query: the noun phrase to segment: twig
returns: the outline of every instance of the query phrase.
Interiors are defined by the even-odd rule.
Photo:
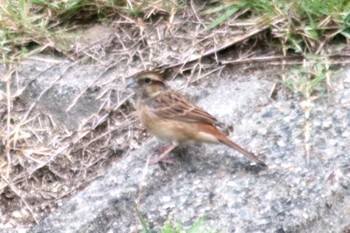
[[[74,66],[74,65],[78,63],[79,62],[74,62],[74,63],[65,68],[65,69],[62,73],[62,74],[57,77],[46,89],[42,91],[33,104],[30,106],[25,115],[21,121],[21,124],[24,120],[25,121],[39,101],[45,93],[49,90],[62,78],[63,78],[63,74],[70,68]]]
[[[134,119],[129,119],[125,121],[121,124],[116,127],[117,128],[111,129],[109,130],[96,137],[95,137],[91,140],[90,141],[79,146],[72,151],[73,153],[81,149],[86,148],[92,144],[93,143],[101,139],[111,133],[116,131],[120,131],[131,125],[133,123],[137,121],[137,119],[135,115]],[[75,140],[72,141],[79,142],[82,138],[82,137],[79,137]],[[85,134],[84,136],[86,136]]]
[[[347,60],[343,61],[331,61],[327,62],[327,64],[332,65],[343,65],[350,64],[350,60]],[[314,62],[305,62],[307,63],[300,61],[293,61],[289,62],[285,62],[284,65],[296,65],[307,64],[311,65],[309,64],[314,64]],[[272,62],[267,65],[281,65],[281,62]]]
[[[11,134],[11,109],[11,99],[12,101],[11,92],[11,82],[12,76],[15,71],[15,69],[12,69],[10,66],[9,69],[10,70],[7,76],[5,81],[6,83],[7,103],[7,115],[6,138],[6,142],[5,151],[7,159],[7,167],[6,176],[9,177],[12,163],[12,160],[10,152],[11,152],[11,138],[10,140]]]
[[[142,175],[140,178],[137,197],[135,201],[136,206],[139,210],[142,195],[143,189],[145,185],[144,184],[148,173],[148,169],[150,161],[150,153],[147,158],[147,162],[146,162],[143,170]]]
[[[244,59],[239,58],[235,60],[232,60],[222,61],[219,63],[224,65],[231,64],[229,65],[241,64],[251,63],[258,62],[256,63],[264,62],[262,63],[270,62],[269,65],[279,65],[283,64],[288,65],[292,65],[305,64],[305,61],[302,60],[306,58],[302,55],[291,55],[289,56],[278,55],[274,56],[256,57]],[[322,55],[328,57],[331,59],[339,59],[339,61],[335,60],[331,61],[329,61],[329,64],[349,64],[350,62],[349,60],[343,60],[349,57],[349,55],[333,54],[335,55]],[[293,60],[297,60],[298,61],[293,61]],[[307,63],[311,63],[313,62],[309,62]]]
[[[193,83],[199,81],[199,80],[208,76],[213,73],[218,72],[216,71],[220,71],[226,66],[219,66],[219,67],[208,72],[202,75],[199,75],[197,78],[197,79],[191,81],[190,83]]]
[[[25,198],[20,195],[20,193],[15,186],[11,184],[9,180],[7,180],[7,178],[1,175],[0,175],[3,180],[7,183],[8,187],[12,188],[11,189],[21,200],[23,202],[30,213],[34,221],[38,224],[39,220],[35,217],[34,212],[30,206],[25,199]]]
[[[47,161],[43,162],[35,167],[31,172],[28,173],[31,174],[32,174],[39,169],[45,166],[51,162],[59,155],[63,153],[66,149],[70,147],[70,145],[65,145],[67,146],[64,146],[56,151],[56,153],[50,157]]]
[[[276,24],[281,22],[285,20],[285,18],[283,17],[278,16],[274,18],[273,19],[266,22],[262,22],[254,28],[240,36],[232,38],[229,42],[225,43],[221,46],[209,49],[202,53],[196,56],[194,56],[190,58],[190,55],[185,61],[176,63],[174,64],[163,65],[158,68],[161,69],[167,69],[179,66],[183,66],[187,63],[195,61],[204,57],[218,53],[218,52],[228,48],[239,42],[243,41],[265,30],[269,27],[270,24]]]
[[[115,65],[113,64],[109,66],[99,75],[80,92],[72,102],[72,104],[71,105],[67,107],[66,112],[69,112],[71,109],[77,102],[86,91],[87,90],[95,83],[107,72]]]
[[[200,18],[197,13],[197,11],[195,7],[195,5],[193,1],[194,0],[191,0],[190,3],[191,8],[193,12],[193,13],[197,20],[200,24],[201,25],[205,28],[207,28]]]
[[[235,60],[220,61],[220,64],[227,65],[225,64],[230,64],[232,65],[237,64],[241,64],[259,62],[266,62],[279,60],[283,61],[283,60],[302,59],[305,57],[302,55],[295,55],[289,56],[277,55],[275,56],[271,56],[257,57],[249,58],[245,59],[239,58]]]

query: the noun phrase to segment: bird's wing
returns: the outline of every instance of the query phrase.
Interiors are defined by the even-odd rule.
[[[169,90],[149,99],[145,103],[152,112],[160,117],[163,117],[169,119],[187,122],[195,122],[211,124],[217,124],[217,120],[211,115],[205,111],[188,101],[184,97],[177,93],[173,91]]]

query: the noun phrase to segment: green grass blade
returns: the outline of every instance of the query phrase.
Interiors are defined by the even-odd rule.
[[[151,233],[151,231],[149,227],[149,225],[145,218],[142,214],[137,208],[136,211],[138,217],[141,222],[141,224],[143,228],[142,233]]]
[[[203,227],[205,219],[203,218],[201,218],[194,223],[193,224],[190,229],[186,230],[186,233],[192,233],[203,232]]]
[[[220,16],[213,21],[209,26],[208,28],[211,29],[219,25],[229,18],[231,16],[237,12],[237,11],[243,7],[239,6],[229,6],[231,7],[227,7],[225,12]]]
[[[227,8],[228,8],[228,7],[224,5],[219,5],[221,6],[214,7],[207,10],[203,11],[203,14],[212,14],[223,10]]]

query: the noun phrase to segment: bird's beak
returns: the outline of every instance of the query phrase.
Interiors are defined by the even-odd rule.
[[[129,80],[129,81],[126,86],[126,88],[128,88],[132,89],[137,87],[138,85],[138,83],[133,79]]]

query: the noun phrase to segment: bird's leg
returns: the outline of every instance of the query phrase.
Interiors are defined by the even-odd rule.
[[[168,154],[178,146],[179,145],[172,144],[174,145],[169,146],[161,155],[155,158],[150,160],[149,163],[150,164],[155,164],[159,162],[171,163],[170,159],[169,161],[168,158]]]
[[[164,152],[172,145],[170,144],[161,144],[163,145],[159,145],[155,150],[157,154],[163,154],[163,152]]]

